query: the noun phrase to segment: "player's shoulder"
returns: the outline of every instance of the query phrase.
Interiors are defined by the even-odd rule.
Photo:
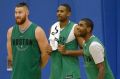
[[[96,49],[100,48],[103,48],[102,44],[96,41],[95,41],[91,43],[89,47],[90,48],[98,48]]]
[[[55,25],[59,23],[59,21],[55,22],[51,25]]]
[[[52,28],[57,27],[55,26],[59,25],[59,21],[58,21],[54,23],[53,23],[51,27]]]
[[[8,33],[12,33],[13,27],[12,25],[9,29],[8,27]]]
[[[11,25],[8,29],[8,31],[11,31],[16,27],[18,26],[15,24],[13,25]]]
[[[37,26],[35,30],[36,32],[40,32],[44,30],[43,29],[41,26]]]
[[[73,28],[75,28],[78,24],[72,21],[70,21],[68,22],[73,24]]]
[[[92,46],[101,45],[99,42],[95,41],[93,41],[93,43],[92,41],[90,45]]]
[[[39,34],[45,31],[43,29],[41,26],[37,26],[35,30],[36,35],[37,34]]]
[[[43,39],[41,38],[45,37],[45,33],[41,26],[37,26],[35,30],[35,38],[38,40]]]
[[[13,26],[12,26],[8,29],[7,34],[7,38],[10,38],[12,34]]]

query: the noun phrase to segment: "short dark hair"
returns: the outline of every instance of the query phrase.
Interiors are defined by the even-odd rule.
[[[66,7],[66,9],[70,12],[71,12],[71,8],[68,4],[64,3],[65,4],[60,4],[60,6],[62,6]]]
[[[91,27],[91,33],[93,31],[94,25],[93,21],[91,19],[87,18],[83,18],[82,20],[81,18],[81,21],[85,21],[88,27]]]
[[[29,10],[29,7],[27,3],[23,2],[19,3],[15,6],[18,7],[24,7],[24,6],[28,8]]]

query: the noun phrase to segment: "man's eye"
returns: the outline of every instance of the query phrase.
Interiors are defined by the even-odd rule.
[[[83,26],[83,24],[80,24],[80,26]]]

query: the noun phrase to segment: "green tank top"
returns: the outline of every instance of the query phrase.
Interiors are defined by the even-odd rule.
[[[35,30],[37,26],[37,25],[32,23],[27,30],[23,33],[22,34],[19,30],[19,26],[18,25],[14,25],[13,27],[12,36],[12,48],[13,60],[13,64],[12,79],[40,79],[41,75],[40,61],[40,57],[41,53],[36,39],[35,38]]]
[[[93,42],[98,42],[103,46],[102,44],[97,37],[93,36],[85,42],[83,46],[84,55],[85,67],[86,72],[87,76],[87,79],[97,79],[98,75],[98,69],[90,53],[89,48],[90,44]],[[105,56],[104,57],[105,71],[105,78],[103,79],[115,79],[109,66],[106,56]],[[107,53],[105,52],[104,52],[104,55]]]
[[[51,72],[50,79],[80,79],[80,71],[79,64],[79,60],[77,56],[67,56],[63,55],[57,50],[55,51],[53,51],[51,55]],[[75,23],[71,22],[66,26],[65,27],[60,33],[60,36],[58,42],[60,44],[64,44],[66,49],[69,50],[76,50],[78,49],[78,45],[76,39],[73,40],[67,43],[66,42],[67,39],[74,24]]]

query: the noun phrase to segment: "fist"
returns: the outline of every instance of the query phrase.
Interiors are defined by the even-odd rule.
[[[59,44],[58,47],[58,51],[62,54],[66,54],[65,45]]]

